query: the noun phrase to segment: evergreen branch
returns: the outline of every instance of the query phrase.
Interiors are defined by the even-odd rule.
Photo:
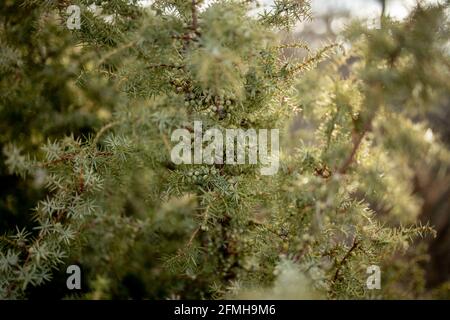
[[[357,240],[356,235],[351,246],[351,247],[347,252],[339,263],[338,262],[337,268],[333,277],[333,282],[334,284],[337,280],[339,276],[341,270],[343,266],[344,266],[351,255],[353,251],[357,249],[359,245],[359,243]]]
[[[199,231],[200,231],[201,227],[200,226],[196,228],[190,237],[188,242],[186,246],[189,247],[191,247],[194,240]]]
[[[98,61],[97,66],[99,66],[101,65],[107,60],[116,54],[120,52],[129,48],[131,48],[135,45],[137,41],[135,40],[133,41],[129,41],[131,42],[127,43],[108,52]]]
[[[296,73],[309,70],[314,66],[328,57],[328,52],[338,47],[340,47],[339,44],[334,43],[329,45],[325,46],[316,52],[312,55],[310,55],[301,62],[288,69],[288,74],[292,76]]]
[[[336,44],[312,50],[303,42],[284,44],[279,28],[288,27],[309,16],[310,7],[307,0],[275,0],[272,7],[256,18],[251,12],[253,0],[205,2],[201,0],[156,0],[147,11],[132,0],[97,1],[97,10],[83,10],[83,27],[77,32],[62,31],[58,11],[65,18],[64,6],[47,1],[27,0],[25,6],[7,0],[1,37],[7,41],[0,49],[0,108],[3,114],[1,141],[19,140],[20,148],[13,145],[3,148],[6,170],[2,176],[13,183],[0,207],[21,215],[12,223],[30,220],[23,208],[30,201],[39,185],[49,196],[36,204],[32,219],[33,233],[24,229],[0,238],[0,298],[26,298],[30,288],[49,281],[49,276],[64,277],[63,264],[82,254],[90,292],[79,297],[117,298],[127,295],[121,284],[134,279],[146,289],[142,298],[168,296],[184,298],[224,298],[245,293],[245,286],[272,288],[270,298],[294,298],[316,290],[319,295],[342,299],[409,297],[424,293],[422,266],[410,255],[424,256],[416,241],[442,241],[447,221],[432,219],[438,231],[415,222],[444,211],[450,193],[448,171],[450,153],[424,124],[417,111],[433,109],[448,93],[447,17],[440,6],[418,8],[404,23],[383,19],[380,29],[355,24],[349,26],[351,54],[320,65]],[[215,127],[221,129],[280,128],[282,133],[279,172],[273,176],[259,176],[258,165],[196,164],[175,165],[168,157],[173,150],[169,132],[182,128],[193,134],[192,120],[203,120],[205,130]],[[388,274],[382,291],[367,291],[360,271],[370,261],[377,261]],[[307,126],[291,132],[298,123],[291,110],[305,109],[301,122]],[[115,118],[95,128],[104,110]],[[304,58],[294,59],[285,51],[305,50]],[[14,174],[31,177],[18,183],[8,175]],[[421,169],[419,187],[410,180]],[[79,137],[86,132],[97,132],[85,142]],[[433,189],[433,194],[421,199],[422,189]],[[35,150],[40,140],[48,140],[39,152]],[[102,278],[96,280],[92,270],[101,270]],[[406,282],[402,273],[405,268],[411,276]],[[336,172],[349,175],[330,179]],[[46,156],[39,162],[33,160],[42,153]],[[377,130],[371,128],[375,114]],[[317,137],[308,129],[317,128]],[[10,219],[2,223],[9,229]]]
[[[152,69],[163,68],[174,69],[178,69],[180,70],[185,68],[186,67],[182,65],[166,64],[150,64],[152,65],[147,65],[147,68]]]
[[[99,140],[104,133],[115,126],[121,123],[121,121],[114,121],[104,126],[99,130],[94,139],[92,143],[92,144],[94,147],[98,144]]]
[[[197,6],[197,2],[196,0],[192,0],[191,10],[192,14],[192,26],[191,26],[193,31],[196,32],[198,31],[198,17]]]
[[[292,43],[275,46],[274,49],[279,50],[285,49],[298,48],[306,50],[309,53],[313,52],[311,50],[311,49],[307,43],[301,42],[294,42],[296,43]]]
[[[72,153],[66,154],[57,159],[41,163],[39,163],[35,166],[42,167],[47,167],[51,166],[64,162],[72,161],[75,157],[79,155],[79,152],[76,152]],[[108,157],[113,155],[113,153],[111,152],[99,151],[94,154],[94,156],[99,157]]]
[[[340,174],[345,174],[353,162],[357,152],[361,144],[366,133],[366,131],[362,131],[364,132],[359,133],[354,142],[353,145],[352,149],[350,153],[346,159],[337,171]]]

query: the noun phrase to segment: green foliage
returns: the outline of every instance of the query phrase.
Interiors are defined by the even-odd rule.
[[[369,29],[358,22],[347,31],[351,49],[345,54],[337,44],[328,44],[314,51],[301,42],[286,45],[277,32],[311,16],[307,1],[275,1],[273,8],[259,15],[251,14],[252,1],[155,1],[149,9],[140,8],[135,1],[115,0],[106,2],[78,1],[82,11],[81,30],[65,30],[63,6],[33,1],[3,2],[1,12],[0,89],[1,122],[5,129],[0,136],[8,172],[39,181],[47,193],[35,207],[23,229],[10,225],[0,240],[0,298],[27,298],[32,287],[49,285],[58,271],[71,263],[81,264],[88,285],[78,297],[90,299],[131,298],[357,298],[395,298],[428,297],[420,264],[426,259],[416,239],[436,234],[431,226],[418,222],[421,200],[413,191],[414,171],[423,166],[437,168],[442,175],[449,173],[450,153],[438,140],[427,137],[427,125],[410,120],[449,96],[448,19],[445,6],[418,7],[404,23],[385,19],[380,29]],[[174,165],[170,160],[172,130],[180,128],[192,129],[193,120],[201,120],[206,128],[282,128],[283,146],[280,171],[275,176],[261,176],[255,166],[199,165]],[[383,268],[383,290],[373,291],[366,288],[366,267],[376,264]],[[286,48],[306,49],[306,56],[298,61],[284,58],[281,51]],[[297,116],[308,126],[293,131],[292,124]],[[81,123],[87,130],[76,130]]]

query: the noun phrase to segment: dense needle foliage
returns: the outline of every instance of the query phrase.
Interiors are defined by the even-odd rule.
[[[434,289],[426,287],[424,269],[427,259],[426,240],[437,235],[432,226],[419,220],[423,201],[413,187],[418,175],[425,173],[449,185],[450,152],[425,120],[428,113],[449,105],[449,37],[448,4],[418,7],[402,23],[385,17],[377,29],[358,21],[350,24],[339,43],[327,43],[314,50],[302,41],[284,41],[294,24],[311,19],[308,1],[276,0],[270,9],[258,10],[254,1],[220,0],[214,1],[156,0],[146,9],[133,0],[23,1],[6,0],[0,3],[0,143],[3,153],[0,169],[2,184],[0,210],[0,299],[28,298],[43,292],[50,297],[72,297],[92,299],[127,298],[388,298],[449,297],[449,286],[444,283]],[[282,142],[280,171],[274,176],[262,176],[256,165],[174,165],[170,159],[172,130],[182,128],[192,129],[194,120],[201,120],[206,128],[279,128]],[[83,271],[83,290],[72,293],[65,288],[66,266],[77,263]],[[81,30],[71,30],[66,27],[66,7],[72,3],[81,7]],[[366,269],[371,265],[381,266],[382,289],[368,290]],[[284,54],[287,49],[299,51],[291,59]]]

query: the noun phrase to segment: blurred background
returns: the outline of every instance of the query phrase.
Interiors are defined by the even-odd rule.
[[[416,0],[313,0],[311,1],[313,13],[317,15],[326,14],[330,12],[342,11],[351,13],[352,17],[373,18],[378,18],[383,10],[384,9],[386,14],[398,19],[402,19],[407,16],[409,11],[414,7],[417,2]],[[438,3],[438,0],[427,0],[422,3]]]

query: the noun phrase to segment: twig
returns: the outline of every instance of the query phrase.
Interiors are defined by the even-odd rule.
[[[185,67],[181,65],[165,64],[151,64],[153,65],[149,65],[146,67],[150,69],[163,68],[182,69],[186,68]]]
[[[121,122],[119,121],[114,121],[104,126],[99,130],[94,139],[92,145],[95,147],[97,144],[102,135],[108,130],[113,127],[119,124]]]
[[[79,154],[77,153],[71,153],[64,155],[59,158],[54,160],[42,163],[37,164],[38,167],[46,167],[57,164],[61,162],[64,162],[72,160]],[[111,152],[99,152],[95,153],[95,156],[111,156],[114,154]]]
[[[197,227],[191,236],[186,246],[187,248],[191,247],[192,243],[200,229],[200,225],[199,227]]]
[[[343,174],[345,174],[352,163],[365,135],[366,131],[362,131],[364,132],[360,133],[353,145],[352,151],[345,161],[338,170],[338,173]]]
[[[101,65],[107,60],[111,57],[123,50],[130,48],[131,48],[136,45],[136,40],[134,40],[130,42],[114,49],[108,52],[102,57],[100,59],[97,64],[97,66],[99,66]]]
[[[336,271],[333,278],[333,283],[334,281],[335,283],[339,276],[339,273],[342,267],[350,256],[353,251],[359,246],[359,241],[358,243],[356,236],[353,241],[352,247],[349,250],[345,255],[342,260],[338,263]]]
[[[197,31],[198,27],[197,7],[196,4],[197,6],[196,0],[192,0],[192,29],[195,33]]]
[[[337,171],[337,172],[341,174],[345,174],[353,162],[357,152],[367,132],[371,129],[373,116],[367,121],[367,122],[362,131],[354,141],[352,150],[348,157],[347,158]]]

